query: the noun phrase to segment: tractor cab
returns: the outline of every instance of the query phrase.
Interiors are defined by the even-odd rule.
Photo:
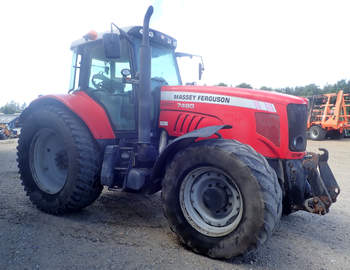
[[[140,71],[140,49],[142,42],[142,27],[137,26],[121,29],[119,29],[118,33],[114,32],[99,34],[91,31],[81,39],[72,43],[71,48],[73,52],[73,58],[71,70],[71,78],[70,91],[82,90],[102,106],[106,112],[116,133],[136,133],[137,117],[137,89]],[[150,30],[149,34],[151,50],[151,89],[152,101],[151,121],[155,124],[159,100],[160,85],[182,85],[175,54],[176,40],[164,34],[154,30]],[[107,51],[111,47],[115,55],[110,56]],[[113,41],[111,42],[106,35],[113,35]]]

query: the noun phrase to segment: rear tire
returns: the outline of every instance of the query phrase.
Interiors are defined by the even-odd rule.
[[[163,209],[171,228],[177,235],[182,243],[186,245],[194,251],[215,258],[229,258],[240,255],[255,249],[264,243],[271,235],[280,219],[282,210],[282,192],[276,175],[265,159],[252,148],[233,140],[206,140],[194,144],[178,152],[168,166],[164,177],[162,191]],[[231,198],[233,193],[237,200]],[[231,207],[237,210],[232,211]]]
[[[46,105],[34,108],[30,107],[21,114],[21,122],[23,126],[19,139],[17,150],[17,160],[21,180],[27,195],[35,206],[43,211],[52,214],[61,214],[79,210],[93,203],[99,196],[103,188],[98,179],[101,158],[95,142],[89,131],[79,118],[62,106],[58,104],[54,105]]]
[[[321,127],[319,126],[311,126],[310,130],[309,131],[309,135],[310,139],[315,140],[324,140],[326,136],[327,133],[328,132]]]

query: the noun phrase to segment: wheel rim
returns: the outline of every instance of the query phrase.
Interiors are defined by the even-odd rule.
[[[318,137],[319,133],[317,129],[316,128],[312,130],[312,134],[314,138]]]
[[[226,235],[230,233],[237,228],[242,218],[243,210],[243,201],[240,190],[231,178],[221,170],[213,167],[200,167],[189,172],[185,177],[180,188],[180,203],[183,214],[192,227],[201,233],[209,236],[218,237]]]
[[[51,129],[45,128],[40,130],[34,135],[30,148],[30,167],[34,181],[41,190],[49,194],[55,194],[62,190],[66,182],[68,171],[68,158],[63,141],[56,132]]]

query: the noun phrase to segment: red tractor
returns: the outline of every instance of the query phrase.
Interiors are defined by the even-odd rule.
[[[92,32],[72,44],[73,56],[71,89],[69,94],[44,96],[32,102],[22,114],[20,121],[23,126],[18,145],[18,163],[21,180],[30,199],[40,210],[52,214],[61,214],[79,210],[93,203],[100,196],[103,186],[127,192],[151,194],[161,191],[164,212],[171,228],[183,243],[196,252],[215,258],[228,258],[248,252],[263,244],[271,235],[280,219],[282,212],[286,214],[299,210],[320,214],[327,213],[331,204],[335,202],[340,190],[327,163],[328,153],[325,149],[322,155],[306,153],[307,100],[303,98],[255,90],[221,87],[208,87],[182,84],[176,57],[189,54],[175,54],[176,40],[167,35],[149,28],[149,21],[154,8],[150,7],[145,16],[143,27],[119,28],[112,23],[110,32],[99,35]],[[204,69],[199,64],[199,73]]]

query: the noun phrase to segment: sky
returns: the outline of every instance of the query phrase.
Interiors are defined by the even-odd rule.
[[[205,70],[202,83],[215,84],[222,82],[233,85],[245,82],[258,89],[263,86],[276,88],[280,87],[304,85],[314,83],[322,87],[342,79],[350,80],[350,35],[349,31],[350,19],[350,0],[246,0],[215,1],[179,0],[145,0],[109,1],[105,0],[45,1],[34,0],[28,1],[1,1],[0,29],[1,33],[0,56],[2,62],[0,66],[1,82],[0,106],[12,100],[21,103],[28,103],[39,95],[58,93],[66,93],[69,85],[71,58],[70,43],[93,29],[99,32],[109,31],[111,21],[120,26],[141,25],[146,8],[151,4],[155,7],[150,26],[177,39],[178,51],[202,55],[205,65]]]

